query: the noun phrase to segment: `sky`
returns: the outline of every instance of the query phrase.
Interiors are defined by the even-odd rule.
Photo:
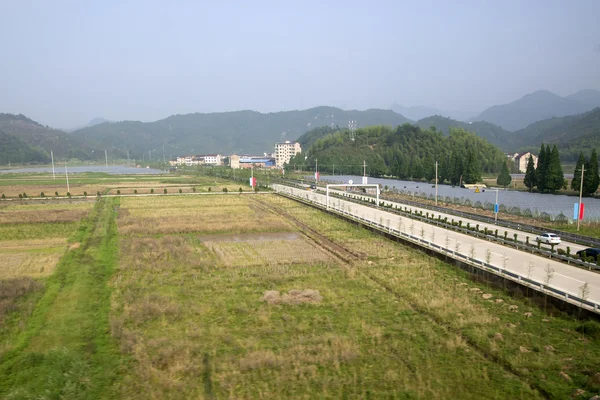
[[[58,128],[74,128],[100,116],[113,121],[126,120],[154,121],[175,114],[230,111],[249,109],[264,112],[303,109],[326,104],[346,109],[389,108],[394,103],[409,106],[425,105],[445,110],[458,110],[477,113],[492,105],[508,103],[541,88],[564,96],[582,89],[600,89],[600,0],[532,0],[314,1],[192,1],[0,0],[0,112],[21,113],[39,122]]]

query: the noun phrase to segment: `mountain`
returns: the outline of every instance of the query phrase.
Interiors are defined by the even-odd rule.
[[[582,90],[575,93],[566,97],[567,99],[575,101],[586,105],[590,110],[597,107],[600,107],[600,91],[596,90],[586,89],[588,90]]]
[[[466,123],[437,115],[421,119],[415,124],[423,129],[428,129],[431,127],[435,127],[438,131],[442,131],[445,135],[449,134],[450,128],[459,128],[476,134],[476,135],[485,139],[493,145],[503,148],[508,148],[513,134],[500,127],[485,121],[478,121]]]
[[[531,150],[537,153],[542,142],[548,144],[556,144],[560,151],[562,161],[575,161],[582,150],[585,154],[592,148],[600,148],[600,107],[591,111],[581,114],[543,120],[532,124],[514,133],[515,140],[512,149],[515,150],[518,148]]]
[[[53,151],[56,158],[67,158],[91,159],[104,157],[104,147],[98,147],[95,142],[75,137],[66,132],[41,125],[21,114],[17,115],[0,113],[0,129],[5,133],[17,138],[30,147],[40,149],[48,154]],[[22,162],[27,162],[30,160],[25,160]]]
[[[555,117],[578,114],[591,110],[592,108],[600,106],[600,92],[592,90],[584,90],[564,98],[548,91],[542,90],[524,96],[520,99],[508,104],[494,106],[487,109],[480,114],[474,120],[490,122],[503,128],[510,131],[514,131],[522,129],[535,122]]]
[[[159,158],[163,157],[163,145],[165,156],[171,158],[176,155],[211,153],[217,152],[222,154],[241,153],[251,153],[260,154],[273,151],[276,142],[286,140],[295,140],[306,131],[316,127],[327,126],[347,127],[349,120],[357,121],[357,127],[381,124],[395,126],[408,122],[407,118],[390,110],[373,109],[362,111],[353,110],[347,111],[336,108],[323,106],[304,110],[288,111],[264,114],[254,111],[243,111],[212,113],[197,113],[171,116],[162,120],[146,123],[135,121],[104,123],[75,131],[72,136],[80,139],[98,141],[101,145],[115,147],[123,151],[129,151],[132,158],[140,159],[144,157]]]
[[[10,162],[15,163],[43,163],[51,161],[49,155],[41,150],[30,146],[22,140],[12,135],[10,135],[0,130],[0,165],[10,164]]]

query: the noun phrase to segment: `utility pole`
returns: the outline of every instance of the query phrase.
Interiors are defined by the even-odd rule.
[[[438,203],[438,163],[436,160],[435,165],[435,204],[437,207]]]
[[[333,170],[332,175],[335,175],[335,164],[333,164]]]
[[[53,175],[53,179],[56,179],[55,174],[55,170],[53,156],[53,150],[51,150],[52,169]],[[9,165],[10,167],[10,163],[9,161]]]
[[[67,162],[65,162],[65,171],[66,177],[67,189],[67,193],[70,193],[70,190],[68,177]]]
[[[107,151],[105,148],[105,163],[106,169],[108,169],[107,156]]]
[[[584,171],[585,169],[584,165],[582,165],[581,174],[580,190],[579,197],[579,209],[577,215],[577,231],[579,231],[580,225],[580,218],[582,199],[582,193],[584,177]]]

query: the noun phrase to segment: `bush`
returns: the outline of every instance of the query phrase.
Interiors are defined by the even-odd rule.
[[[498,229],[496,229],[494,233],[496,238],[498,238]]]
[[[180,195],[182,193],[182,189],[180,187],[179,191]]]
[[[137,189],[134,189],[134,194],[138,194]]]
[[[239,187],[239,193],[242,193],[243,191],[241,187]]]
[[[227,191],[229,190],[225,187],[221,190],[225,193],[229,192]]]
[[[40,195],[40,197],[45,197],[45,196],[44,192],[41,192]]]
[[[154,194],[154,190],[153,188],[150,190],[150,194]]]
[[[69,192],[67,192],[67,197],[71,198],[69,197],[71,197],[71,193]]]
[[[24,195],[20,194],[18,195],[19,199],[22,199],[24,197],[22,196]]]
[[[55,196],[57,196],[58,198],[59,194],[58,191],[55,191]]]
[[[561,255],[565,256],[566,255],[566,251],[561,248],[560,247],[557,251],[558,254]]]
[[[513,234],[514,240],[514,242],[517,242],[518,234],[516,233]]]
[[[571,256],[571,250],[570,246],[567,246],[566,250],[566,254],[567,256]]]
[[[27,194],[25,193],[23,193],[23,198],[28,198]]]
[[[5,194],[2,194],[1,198],[3,199],[7,199],[6,198]]]
[[[121,194],[120,190],[117,190],[117,195],[120,195]]]
[[[196,193],[194,192],[196,192],[196,188],[193,186],[192,188],[192,192]]]
[[[96,195],[98,196],[96,197],[99,197],[101,196],[101,194],[98,190]]]
[[[167,190],[165,187],[163,190],[164,195],[165,194],[167,194]]]
[[[84,197],[87,197],[88,193],[87,195],[87,191],[84,191],[83,195],[84,193]]]

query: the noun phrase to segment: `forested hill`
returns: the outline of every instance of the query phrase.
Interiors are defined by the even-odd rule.
[[[43,163],[51,161],[48,154],[41,150],[30,146],[28,144],[16,137],[8,134],[0,130],[0,165],[12,163]]]
[[[98,147],[95,142],[75,137],[63,131],[44,126],[30,119],[23,115],[7,114],[0,113],[0,130],[7,134],[16,138],[23,142],[29,147],[44,152],[49,156],[51,149],[54,153],[54,156],[59,159],[70,158],[87,159],[100,158],[104,159],[104,147]],[[35,158],[25,158],[18,162],[39,162],[37,155]],[[26,152],[22,154],[34,154]]]
[[[316,140],[308,150],[290,160],[287,169],[301,168],[314,171],[315,160],[318,160],[319,171],[331,173],[334,169],[337,174],[362,174],[363,159],[367,164],[367,173],[372,176],[390,175],[405,179],[424,179],[430,182],[435,176],[435,160],[439,162],[438,171],[440,182],[447,181],[457,185],[462,177],[464,183],[472,183],[480,180],[482,172],[498,172],[507,157],[497,148],[484,139],[459,128],[451,128],[447,137],[441,131],[425,129],[409,124],[404,124],[394,129],[386,126],[376,126],[358,129],[353,141],[347,130],[328,133]],[[309,132],[298,140],[302,142],[312,133]]]
[[[600,148],[600,107],[583,114],[569,116],[558,118],[552,118],[534,123],[525,128],[515,132],[515,140],[512,149],[515,150],[518,148],[531,150],[537,153],[541,142],[545,143],[556,144],[560,152],[562,161],[575,161],[581,151],[586,153],[591,148]]]
[[[198,113],[172,116],[162,120],[147,123],[132,121],[105,123],[72,132],[75,137],[99,141],[103,146],[114,146],[124,151],[129,150],[132,157],[141,158],[143,152],[147,157],[148,151],[157,151],[161,153],[164,144],[167,157],[186,154],[194,154],[218,152],[222,154],[241,153],[260,153],[273,151],[276,142],[284,140],[295,140],[306,131],[316,127],[327,126],[348,126],[348,120],[356,120],[359,127],[380,124],[394,126],[408,122],[406,118],[389,110],[373,109],[362,111],[351,110],[347,111],[332,107],[317,107],[311,109],[262,114],[254,111],[243,111],[216,113]],[[159,155],[152,152],[154,158]]]
[[[423,118],[415,124],[423,129],[427,129],[433,127],[447,135],[449,134],[450,128],[460,128],[467,131],[475,133],[476,135],[485,139],[491,143],[503,149],[509,147],[514,135],[513,133],[505,130],[501,127],[485,121],[477,121],[469,123],[458,121],[453,119],[436,115],[431,117]]]

